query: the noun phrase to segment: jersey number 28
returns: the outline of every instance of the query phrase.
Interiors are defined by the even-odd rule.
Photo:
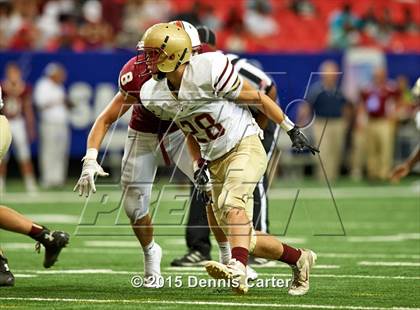
[[[203,113],[198,115],[193,118],[194,124],[186,120],[181,121],[180,124],[183,130],[186,131],[195,136],[200,132],[198,131],[204,131],[207,137],[208,138],[198,138],[197,136],[197,141],[201,143],[207,143],[220,137],[224,135],[225,130],[221,124],[216,122],[211,115],[207,113]]]

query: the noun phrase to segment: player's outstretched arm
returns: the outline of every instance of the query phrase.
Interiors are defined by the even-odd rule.
[[[298,128],[285,114],[279,106],[268,96],[262,92],[256,90],[244,79],[242,89],[236,99],[237,103],[255,106],[264,114],[273,121],[281,126],[288,134],[292,142],[292,146],[298,150],[309,149],[314,154],[319,151],[317,148],[311,145],[306,137]]]
[[[87,144],[87,149],[85,157],[83,159],[83,166],[81,175],[73,191],[78,190],[80,196],[84,195],[88,196],[91,190],[96,193],[95,180],[96,175],[103,176],[109,176],[97,162],[98,151],[107,132],[111,125],[118,119],[127,112],[131,105],[137,102],[137,99],[131,96],[126,96],[120,92],[118,92],[100,115],[96,119],[88,137]]]
[[[408,175],[409,173],[412,169],[420,160],[420,146],[419,144],[406,161],[399,165],[395,167],[391,173],[390,178],[391,181],[396,183],[400,181],[400,179]]]

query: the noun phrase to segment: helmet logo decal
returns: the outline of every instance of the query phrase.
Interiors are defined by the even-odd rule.
[[[164,50],[166,46],[169,39],[169,36],[167,35],[164,40],[164,43],[162,43],[161,48],[163,50]]]
[[[186,54],[186,52],[189,50],[186,48],[184,48],[183,52],[180,58],[179,59],[179,60],[176,66],[175,71],[179,66],[180,64],[181,66],[182,61],[184,58]]]

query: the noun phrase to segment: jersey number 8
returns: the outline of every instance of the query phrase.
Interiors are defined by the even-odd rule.
[[[120,80],[121,86],[125,86],[125,85],[133,80],[133,74],[130,70],[130,72],[128,72],[124,74],[120,77]]]

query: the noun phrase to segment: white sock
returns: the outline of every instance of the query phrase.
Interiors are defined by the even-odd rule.
[[[224,264],[228,264],[231,258],[231,250],[229,242],[225,241],[227,242],[220,242],[218,243],[219,247],[219,261]]]
[[[26,190],[29,192],[33,192],[37,191],[37,188],[36,181],[33,175],[26,175],[25,177],[24,175],[24,179]]]
[[[149,255],[155,244],[154,240],[152,238],[152,241],[147,245],[143,247],[143,251],[145,255]]]

